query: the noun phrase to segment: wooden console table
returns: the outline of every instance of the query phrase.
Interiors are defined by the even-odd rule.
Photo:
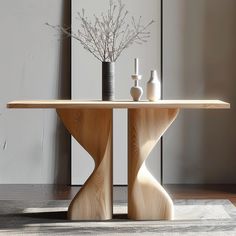
[[[116,108],[121,108],[128,109],[128,216],[130,219],[143,220],[173,219],[173,202],[165,190],[151,174],[147,169],[145,165],[145,161],[158,141],[178,115],[180,109],[223,109],[230,108],[230,104],[217,100],[161,100],[157,102],[152,102],[142,101],[138,102],[126,101],[115,101],[111,102],[99,101],[63,100],[32,100],[30,101],[14,101],[7,104],[7,108],[47,108],[56,109],[57,113],[70,133],[86,150],[94,160],[95,164],[95,169],[83,186],[73,199],[68,210],[68,218],[72,220],[106,220],[112,218],[112,136],[112,110]]]

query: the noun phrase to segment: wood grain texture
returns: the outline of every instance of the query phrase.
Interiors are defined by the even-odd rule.
[[[68,211],[68,218],[71,220],[107,220],[112,218],[112,109],[57,109],[57,112],[64,124],[70,133],[91,156],[94,160],[95,166],[94,170],[79,192],[75,196],[70,205]]]
[[[92,108],[103,109],[108,108],[106,109],[119,108],[171,108],[194,109],[225,109],[230,108],[230,104],[219,100],[161,100],[156,102],[142,101],[137,102],[124,100],[110,101],[86,100],[88,101],[78,100],[30,100],[26,101],[13,101],[8,103],[7,106],[9,108],[47,108],[51,109],[56,108],[70,109],[74,108],[87,108],[85,109]]]
[[[130,219],[141,220],[169,220],[173,218],[173,202],[165,190],[151,174],[146,168],[145,161],[160,138],[175,119],[178,113],[179,109],[129,109],[128,112],[128,182],[128,216]]]

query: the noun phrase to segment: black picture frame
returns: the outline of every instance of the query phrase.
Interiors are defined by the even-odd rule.
[[[164,8],[163,4],[163,0],[160,0],[160,72],[161,90],[161,99],[163,99],[163,12]],[[163,143],[163,135],[160,140],[160,182],[162,186],[163,184]]]

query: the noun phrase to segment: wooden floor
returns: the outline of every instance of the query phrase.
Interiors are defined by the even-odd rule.
[[[236,185],[230,184],[225,185],[219,184],[215,185],[167,185],[166,188],[174,200],[175,199],[226,199],[230,200],[236,207]]]
[[[78,191],[80,187],[78,186],[54,185],[0,185],[0,200],[41,200],[72,199]],[[166,185],[165,187],[170,194],[173,199],[229,199],[236,207],[236,185]]]

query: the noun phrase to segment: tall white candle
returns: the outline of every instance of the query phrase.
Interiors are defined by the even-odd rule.
[[[139,68],[137,67],[139,67],[139,63],[138,58],[135,58],[135,73],[137,76],[139,72]]]

